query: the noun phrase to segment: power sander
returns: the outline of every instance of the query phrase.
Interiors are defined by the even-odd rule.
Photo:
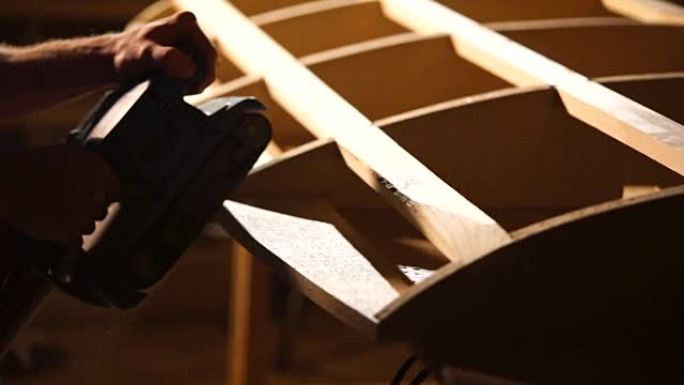
[[[145,292],[168,272],[219,207],[221,203],[243,180],[270,140],[270,124],[260,112],[265,108],[256,99],[247,97],[216,98],[195,107],[183,101],[186,92],[196,79],[183,80],[161,76],[155,76],[140,83],[122,87],[106,95],[68,139],[82,144],[105,158],[115,172],[123,189],[122,200],[110,208],[107,218],[100,222],[81,250],[67,250],[53,243],[24,238],[20,241],[22,261],[6,279],[0,292],[0,345],[4,348],[50,287],[55,285],[76,297],[94,305],[126,309],[137,305],[145,296]]]

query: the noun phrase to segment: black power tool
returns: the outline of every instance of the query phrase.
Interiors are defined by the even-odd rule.
[[[96,106],[79,128],[73,131],[70,140],[81,143],[104,157],[115,172],[124,190],[122,202],[111,208],[106,219],[101,222],[83,249],[65,254],[33,252],[35,265],[58,286],[80,299],[96,305],[125,309],[137,305],[145,296],[143,291],[158,281],[174,264],[226,198],[245,177],[270,140],[270,124],[259,112],[264,108],[255,98],[215,98],[195,108],[183,100],[188,82],[161,76],[111,92]],[[33,251],[39,245],[33,242]]]

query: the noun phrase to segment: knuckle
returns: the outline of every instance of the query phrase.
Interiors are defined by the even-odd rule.
[[[169,63],[177,61],[178,57],[178,52],[174,49],[164,49],[166,50],[161,50],[161,52],[157,55],[156,60],[157,62],[164,63]]]
[[[141,27],[138,31],[138,37],[141,39],[148,39],[154,37],[159,26],[155,24],[150,24],[152,25],[148,25]]]
[[[194,14],[192,12],[186,11],[182,11],[177,13],[172,17],[173,22],[181,24],[191,24],[196,23],[196,19]]]
[[[154,46],[155,45],[150,42],[141,42],[138,48],[137,57],[140,59],[147,59],[152,58],[154,51]]]

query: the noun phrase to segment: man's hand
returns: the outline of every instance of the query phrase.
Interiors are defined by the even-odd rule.
[[[140,80],[158,71],[173,77],[188,78],[196,74],[196,64],[188,55],[176,47],[182,45],[193,51],[204,65],[203,78],[192,91],[200,92],[215,79],[217,53],[198,26],[194,16],[188,12],[182,12],[132,30],[96,36],[53,41],[26,47],[13,47],[0,44],[0,83],[4,87],[0,93],[0,117],[15,117],[20,114],[40,110],[92,90],[117,83]]]
[[[38,240],[48,240],[57,242],[69,248],[80,246],[82,234],[88,234],[94,230],[94,222],[105,217],[108,204],[117,198],[119,191],[119,183],[106,161],[98,155],[77,144],[68,144],[38,148],[0,158],[0,171],[3,181],[0,191],[0,220],[31,237]]]
[[[201,82],[196,86],[195,92],[200,92],[214,80],[216,67],[217,55],[215,50],[209,41],[200,29],[194,15],[189,12],[181,12],[174,15],[151,23],[132,30],[113,35],[112,49],[115,77],[119,81],[137,80],[157,69],[172,77],[185,78],[192,77],[197,71],[196,64],[188,54],[177,47],[181,45],[193,50],[205,67],[201,73],[205,74]]]

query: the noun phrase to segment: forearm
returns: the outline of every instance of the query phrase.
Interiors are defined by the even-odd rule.
[[[14,116],[48,107],[92,89],[115,81],[113,58],[113,42],[115,34],[64,40],[53,41],[26,47],[0,46],[0,84],[4,85],[0,93],[0,118]]]

